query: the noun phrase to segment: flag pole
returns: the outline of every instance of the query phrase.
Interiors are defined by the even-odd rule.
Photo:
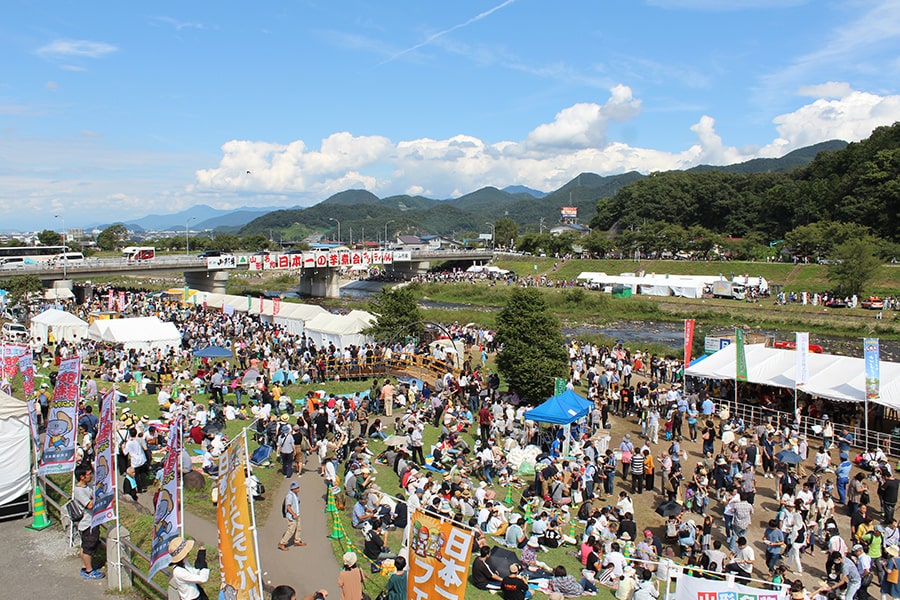
[[[259,597],[262,598],[264,594],[261,563],[260,560],[257,523],[255,512],[255,500],[253,494],[249,494],[249,502],[251,514],[251,529],[253,534],[254,544],[254,549],[258,573],[260,573],[258,580]],[[253,475],[250,462],[249,449],[247,435],[247,428],[245,427],[242,431],[245,467],[248,481]]]
[[[179,500],[179,524],[181,532],[181,536],[184,537],[185,533],[184,510],[184,492],[183,477],[182,456],[184,452],[183,429],[183,421],[180,419],[176,419],[175,422],[179,429],[178,433],[179,437],[179,454],[175,463],[175,469],[178,474]]]
[[[123,592],[122,575],[121,535],[120,522],[119,489],[118,480],[118,447],[111,453],[113,461],[112,472],[115,478],[114,495],[116,527],[117,571],[118,591]],[[113,385],[111,400],[113,404],[113,424],[111,424],[110,438],[109,443],[112,444],[114,440],[113,438],[118,439],[117,434],[111,429],[118,418],[118,411],[115,385]]]

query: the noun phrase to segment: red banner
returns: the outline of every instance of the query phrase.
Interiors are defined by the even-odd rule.
[[[684,367],[685,369],[690,366],[695,325],[695,320],[689,319],[684,321]]]
[[[281,299],[277,297],[273,299],[273,315],[278,315],[280,311],[280,307]]]

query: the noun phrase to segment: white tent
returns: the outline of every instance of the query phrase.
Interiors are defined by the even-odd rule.
[[[5,507],[29,492],[31,488],[31,461],[32,455],[28,412],[26,404],[1,391],[0,392],[0,507]],[[24,502],[22,515],[27,514],[29,509],[28,502]]]
[[[139,318],[96,320],[88,329],[88,338],[114,344],[123,344],[126,349],[134,348],[139,350],[162,349],[169,347],[178,347],[181,343],[181,335],[176,326],[170,322],[164,322],[156,317],[139,317]]]
[[[797,389],[817,397],[840,401],[865,402],[865,360],[861,358],[824,354],[809,353],[807,361],[810,381],[797,386]],[[748,382],[791,389],[795,386],[796,350],[770,348],[760,345],[746,345],[745,349]],[[736,370],[736,345],[732,344],[686,369],[686,376],[713,379],[734,379]],[[900,409],[900,363],[880,361],[880,397],[873,402],[895,409]]]
[[[310,319],[305,325],[306,335],[318,343],[327,344],[332,343],[339,348],[345,348],[351,345],[361,346],[371,342],[371,338],[362,334],[361,331],[370,326],[375,319],[373,315],[364,311],[353,311],[347,315],[340,315],[325,313]]]
[[[273,316],[273,322],[277,325],[284,327],[289,333],[297,335],[301,334],[305,329],[307,323],[316,317],[325,314],[329,314],[321,306],[309,304],[292,303],[282,302],[279,310],[279,314]]]
[[[80,340],[87,336],[88,323],[68,312],[56,309],[49,309],[31,319],[31,334],[33,339],[39,339],[45,342],[49,339],[50,331],[57,342],[64,339],[69,341]]]
[[[44,299],[49,300],[70,300],[76,298],[73,292],[67,288],[49,288],[44,291]]]

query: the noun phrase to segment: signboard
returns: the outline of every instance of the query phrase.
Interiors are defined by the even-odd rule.
[[[419,600],[431,598],[440,598],[448,600],[463,600],[465,597],[470,566],[473,537],[471,531],[455,526],[453,522],[416,510],[411,517],[413,527],[411,532],[409,558],[408,591],[408,598]]]
[[[880,344],[878,338],[865,338],[864,343],[865,377],[866,400],[874,400],[880,398]]]
[[[487,240],[489,241],[493,239],[493,235],[489,233],[482,233],[484,234],[479,234],[478,239],[483,240]]]
[[[207,269],[213,270],[222,269],[232,269],[237,267],[237,258],[233,255],[222,255],[224,256],[212,257],[206,257]]]
[[[706,336],[704,339],[704,349],[706,354],[712,354],[724,348],[732,343],[731,339],[723,337],[711,336]]]
[[[558,396],[562,394],[566,391],[567,382],[565,379],[556,377],[554,380],[554,396]]]
[[[795,386],[799,386],[808,383],[809,377],[808,361],[809,347],[809,332],[796,332],[795,337],[796,352],[795,377]]]
[[[364,266],[386,264],[391,264],[397,261],[411,261],[411,252],[407,251],[403,252],[375,250],[356,250],[336,249],[329,251],[315,251],[300,253],[272,253],[265,255],[252,255],[246,258],[246,264],[249,270],[256,271],[287,269],[316,268],[349,268],[355,266]]]
[[[787,596],[786,590],[788,586],[779,586],[779,590],[767,590],[749,586],[730,581],[721,581],[685,575],[677,577],[677,584],[674,595],[675,600],[785,600]]]
[[[168,551],[169,543],[181,534],[182,525],[180,521],[181,489],[179,472],[180,468],[182,444],[181,443],[182,417],[178,417],[170,427],[161,485],[155,504],[155,512],[152,536],[150,577],[170,564],[171,556]]]
[[[562,218],[567,218],[572,219],[577,218],[578,214],[578,207],[561,207],[560,212]]]
[[[684,337],[683,341],[684,349],[684,369],[690,366],[695,325],[695,320],[691,319],[687,319],[684,323]]]

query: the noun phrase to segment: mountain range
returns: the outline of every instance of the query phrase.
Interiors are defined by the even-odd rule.
[[[278,232],[284,239],[301,239],[313,231],[336,230],[340,221],[343,239],[377,239],[386,233],[390,236],[403,233],[460,236],[473,232],[486,231],[488,224],[502,218],[511,218],[524,231],[548,228],[559,220],[561,206],[578,208],[578,221],[588,223],[595,216],[598,200],[611,197],[622,187],[647,177],[635,171],[611,176],[583,173],[555,191],[543,192],[519,185],[506,186],[503,190],[488,186],[453,199],[439,200],[418,196],[400,195],[381,198],[366,190],[345,190],[307,208],[245,207],[233,210],[224,210],[205,205],[196,205],[182,212],[166,215],[150,215],[124,224],[131,230],[179,231],[188,227],[193,231],[209,230],[242,234]],[[848,143],[838,140],[832,140],[795,150],[780,158],[756,159],[737,164],[722,166],[699,165],[688,172],[765,173],[786,172],[809,164],[820,152],[842,150]]]

